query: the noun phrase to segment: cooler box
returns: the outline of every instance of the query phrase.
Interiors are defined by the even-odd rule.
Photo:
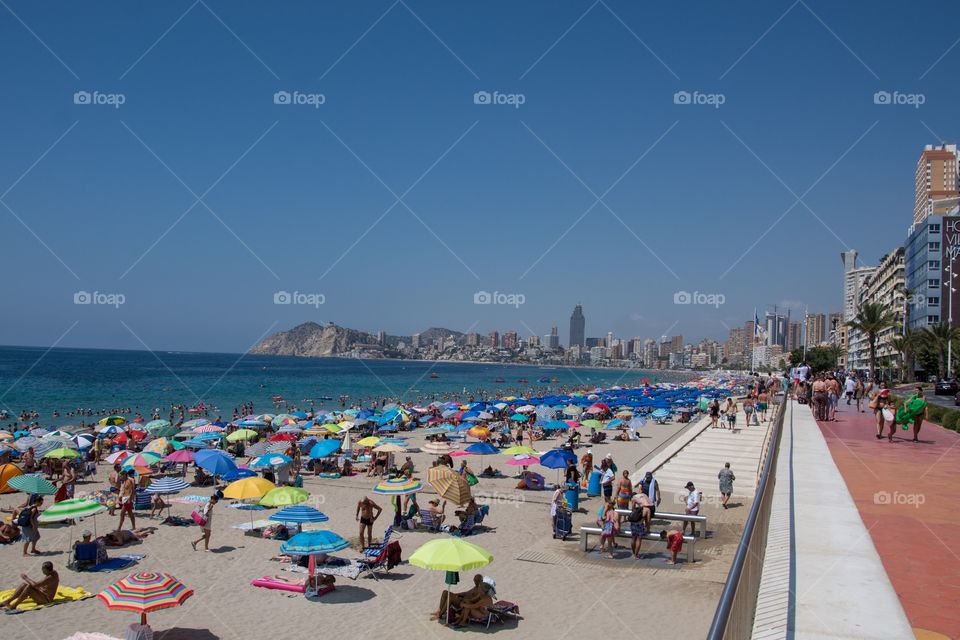
[[[579,507],[579,492],[580,486],[576,483],[566,483],[565,499],[569,510],[572,511],[577,511]]]
[[[587,490],[587,496],[599,496],[601,493],[601,473],[598,471],[592,471],[589,478]]]

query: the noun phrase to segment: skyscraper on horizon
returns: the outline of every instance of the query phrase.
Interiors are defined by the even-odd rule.
[[[578,303],[574,309],[570,319],[569,342],[569,346],[575,346],[585,347],[585,318],[583,314],[582,305]]]
[[[913,217],[913,224],[921,223],[929,215],[942,212],[937,211],[936,201],[960,197],[960,175],[960,163],[958,163],[958,150],[956,144],[941,144],[939,145],[926,145],[917,163],[915,174],[915,205]]]

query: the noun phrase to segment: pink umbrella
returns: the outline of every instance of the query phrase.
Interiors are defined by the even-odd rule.
[[[605,410],[596,406],[590,406],[586,411],[586,413],[592,414],[596,414],[601,413]]]
[[[192,431],[195,433],[218,433],[224,430],[222,427],[217,426],[213,424],[208,424],[196,428]]]
[[[570,426],[572,428],[579,428],[581,425],[578,421],[574,420],[565,420],[567,421],[563,421]]]
[[[457,457],[470,455],[469,452],[463,451],[455,451],[448,454],[452,457]]]
[[[522,455],[520,456],[515,456],[506,461],[506,465],[517,466],[528,466],[539,463],[539,458],[532,456],[527,455],[527,456]]]
[[[180,449],[169,454],[165,459],[167,461],[179,463],[189,463],[194,461],[194,456],[193,452],[187,449]]]

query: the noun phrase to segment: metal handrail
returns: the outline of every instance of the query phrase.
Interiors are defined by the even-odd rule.
[[[753,552],[751,545],[761,517],[761,510],[772,500],[772,491],[771,480],[782,433],[786,406],[789,400],[786,394],[779,405],[773,432],[768,442],[766,458],[753,503],[745,523],[743,531],[707,636],[707,640],[723,640],[727,638],[735,601],[738,596],[750,597],[753,601],[751,609],[755,610],[756,593],[748,594],[740,591],[743,574],[749,555]],[[762,522],[761,526],[765,532],[767,522]],[[766,510],[765,518],[769,519],[769,510]],[[759,580],[754,588],[759,589]]]

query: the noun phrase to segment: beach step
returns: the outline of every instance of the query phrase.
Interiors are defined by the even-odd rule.
[[[741,413],[738,417],[738,427],[734,432],[724,429],[706,429],[655,471],[655,476],[660,484],[661,494],[672,494],[682,492],[686,483],[691,481],[708,496],[718,492],[716,475],[728,461],[737,479],[734,483],[735,492],[753,497],[756,489],[757,472],[760,462],[762,449],[770,422],[759,425],[745,426],[745,416]]]

